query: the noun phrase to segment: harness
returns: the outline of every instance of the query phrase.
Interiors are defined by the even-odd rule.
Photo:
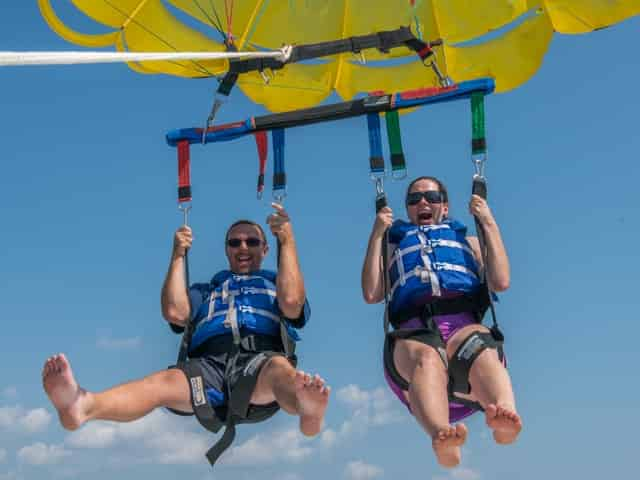
[[[255,386],[249,381],[235,383],[233,391],[222,392],[219,401],[212,405],[205,390],[204,376],[198,363],[186,361],[186,356],[196,358],[204,355],[229,354],[224,375],[227,380],[240,368],[236,364],[240,352],[251,352],[263,355],[267,352],[280,352],[295,364],[295,342],[300,337],[281,315],[275,299],[275,273],[267,271],[254,272],[250,275],[236,275],[228,271],[222,271],[215,275],[209,284],[195,284],[190,291],[203,294],[204,301],[197,309],[184,332],[178,364],[187,374],[193,400],[194,413],[200,424],[209,431],[217,434],[224,425],[224,433],[205,455],[212,467],[220,456],[232,443],[236,434],[236,425],[261,422],[269,418],[280,409],[276,404],[258,408],[248,407],[248,401]],[[263,285],[255,287],[255,282]],[[245,368],[250,368],[252,362]]]

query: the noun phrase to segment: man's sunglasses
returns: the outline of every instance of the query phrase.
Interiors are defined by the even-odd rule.
[[[256,237],[250,237],[246,239],[233,238],[227,239],[227,246],[232,248],[236,248],[240,247],[243,242],[249,247],[255,248],[262,244],[262,240]]]
[[[417,205],[423,197],[427,202],[436,204],[438,203],[442,203],[445,201],[444,192],[432,190],[427,191],[419,191],[408,193],[406,199],[406,203],[409,205]]]

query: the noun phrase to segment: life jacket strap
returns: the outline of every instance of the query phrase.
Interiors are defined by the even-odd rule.
[[[242,337],[239,344],[245,351],[258,353],[268,351],[281,352],[285,352],[285,348],[280,338],[273,336],[252,334],[254,335],[247,335]],[[191,352],[190,357],[195,358],[207,355],[217,355],[227,353],[231,353],[237,348],[232,335],[219,335],[211,338],[204,342]]]

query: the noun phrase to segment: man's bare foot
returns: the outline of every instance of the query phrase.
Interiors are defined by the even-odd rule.
[[[48,359],[44,365],[42,374],[43,378],[43,386],[51,402],[58,412],[59,418],[63,427],[69,430],[75,430],[81,426],[87,419],[83,407],[86,402],[87,396],[87,392],[80,388],[75,380],[69,363],[64,354],[58,354]]]
[[[522,428],[522,423],[521,419],[514,409],[491,404],[486,407],[486,423],[493,431],[493,436],[497,444],[509,444],[515,441]]]
[[[300,429],[303,434],[307,436],[313,436],[319,433],[322,427],[325,411],[327,407],[330,391],[330,387],[326,386],[324,380],[319,375],[311,376],[302,371],[297,371],[295,379],[295,388],[298,405],[298,410],[300,417]]]
[[[461,451],[460,447],[465,443],[467,436],[467,427],[460,423],[456,425],[448,427],[439,431],[433,439],[432,442],[433,449],[436,455],[438,462],[441,466],[451,468],[460,464],[461,458]]]

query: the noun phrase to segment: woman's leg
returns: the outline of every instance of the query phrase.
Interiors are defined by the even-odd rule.
[[[395,366],[398,372],[410,385],[406,396],[413,414],[424,429],[432,437],[432,445],[438,461],[442,466],[451,467],[458,465],[461,459],[460,446],[465,442],[467,433],[466,428],[462,423],[454,427],[450,425],[447,387],[448,383],[448,375],[443,362],[438,352],[432,347],[415,340],[396,339],[393,358]]]
[[[494,432],[494,438],[497,443],[507,444],[515,441],[522,427],[522,422],[516,410],[515,400],[510,378],[495,349],[487,348],[477,357],[471,367],[469,375],[469,382],[471,386],[473,398],[480,403],[485,410],[487,424]],[[465,339],[475,331],[489,332],[486,327],[479,325],[470,325],[456,332],[449,340],[447,344],[447,353],[450,358]]]

